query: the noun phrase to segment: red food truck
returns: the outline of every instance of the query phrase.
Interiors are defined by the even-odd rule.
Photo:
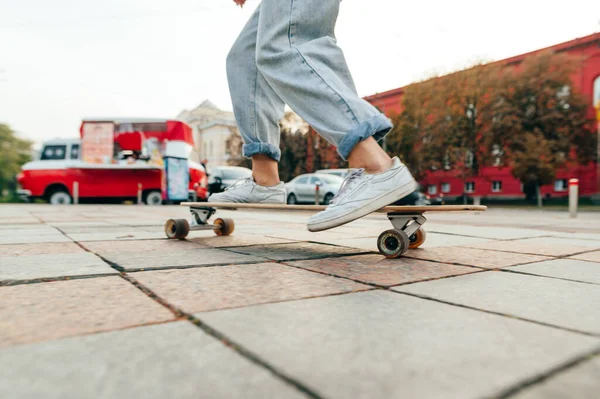
[[[189,155],[193,147],[192,129],[183,122],[162,119],[112,118],[83,120],[80,130],[80,139],[53,140],[44,143],[38,160],[24,164],[17,179],[20,186],[19,195],[24,199],[41,198],[53,204],[70,204],[76,199],[115,199],[120,200],[141,198],[148,205],[159,205],[165,201],[190,199],[205,200],[207,196],[207,175],[203,166],[189,160]],[[176,191],[178,198],[172,197]]]

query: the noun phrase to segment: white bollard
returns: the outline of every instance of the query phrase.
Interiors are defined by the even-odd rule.
[[[72,192],[73,190],[73,204],[76,205],[79,203],[79,184],[78,182],[74,182]]]
[[[137,201],[137,203],[138,205],[142,204],[142,184],[140,183],[138,183]]]
[[[571,218],[577,218],[578,198],[578,188],[579,180],[575,178],[569,180],[569,214]]]

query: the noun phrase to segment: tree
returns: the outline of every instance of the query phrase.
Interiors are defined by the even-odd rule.
[[[16,134],[7,124],[0,123],[0,196],[2,196],[5,190],[9,190],[14,191],[15,187],[15,177],[19,172],[22,165],[31,160],[32,142],[28,140],[21,139]]]
[[[505,69],[502,79],[502,89],[495,104],[492,122],[492,142],[499,146],[506,155],[504,159],[511,168],[513,175],[525,185],[535,185],[538,205],[542,205],[540,186],[552,183],[558,169],[571,163],[588,163],[594,158],[595,138],[593,131],[593,122],[589,116],[589,103],[571,85],[571,77],[575,71],[578,61],[566,55],[549,52],[544,52],[526,59],[519,68]]]

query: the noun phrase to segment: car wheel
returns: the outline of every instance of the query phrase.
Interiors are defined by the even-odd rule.
[[[48,202],[53,205],[65,205],[70,204],[72,203],[72,199],[68,192],[62,189],[58,189],[50,194]]]
[[[162,193],[159,191],[149,191],[145,196],[144,203],[151,206],[162,205]]]
[[[332,193],[327,193],[324,198],[324,205],[329,205],[334,196]]]
[[[289,205],[293,205],[297,204],[297,199],[295,195],[293,193],[289,195],[287,199],[287,204]]]

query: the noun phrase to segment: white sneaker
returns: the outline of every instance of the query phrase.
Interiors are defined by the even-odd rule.
[[[345,179],[338,192],[325,210],[314,215],[309,219],[308,230],[313,232],[325,230],[345,224],[369,214],[410,194],[417,189],[418,185],[406,166],[395,156],[391,169],[378,174],[367,174],[363,169],[353,170]]]
[[[224,192],[212,194],[208,199],[208,202],[243,203],[263,203],[286,204],[287,192],[282,181],[277,186],[267,187],[261,186],[256,183],[252,177],[238,180],[238,181],[226,188]]]

